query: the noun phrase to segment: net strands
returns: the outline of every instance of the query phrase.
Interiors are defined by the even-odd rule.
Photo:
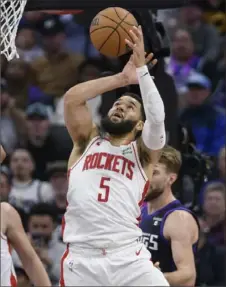
[[[26,0],[2,0],[0,1],[0,5],[1,31],[1,54],[5,55],[5,56],[9,62],[11,60],[15,57],[19,57],[18,56],[16,49],[15,41],[19,23],[23,13],[26,4]]]

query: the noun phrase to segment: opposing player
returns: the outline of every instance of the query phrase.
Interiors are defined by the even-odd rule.
[[[23,266],[31,281],[36,286],[51,286],[51,284],[47,274],[40,260],[36,254],[29,241],[25,233],[19,216],[16,210],[12,206],[7,203],[1,203],[1,269],[1,286],[10,286],[14,287],[17,286],[17,282],[12,260],[11,253],[11,244],[18,254],[23,264]],[[4,159],[6,155],[1,145],[1,154],[0,158],[1,164]]]
[[[164,147],[159,161],[154,168],[153,175],[151,183],[150,190],[145,199],[146,203],[142,208],[142,219],[140,225],[143,232],[143,241],[151,253],[153,263],[159,262],[159,265],[170,285],[175,286],[194,286],[196,277],[194,254],[197,247],[199,233],[198,222],[196,218],[191,211],[185,208],[173,195],[171,188],[177,177],[181,164],[181,157],[178,151],[171,147]]]
[[[138,242],[138,238],[143,234],[138,226],[140,214],[140,206],[148,188],[153,166],[158,161],[161,150],[165,144],[164,105],[157,89],[150,75],[146,64],[142,31],[140,27],[131,29],[132,43],[126,39],[127,44],[133,49],[133,55],[121,73],[116,75],[82,83],[71,88],[66,94],[64,99],[65,111],[65,122],[74,144],[69,163],[70,174],[69,178],[68,205],[65,217],[63,232],[63,241],[69,245],[62,259],[62,271],[61,286],[168,286],[168,283],[161,272],[155,268],[150,260],[150,254],[143,244]],[[144,107],[138,96],[130,94],[122,95],[115,103],[102,123],[102,127],[106,133],[106,137],[101,137],[97,128],[93,123],[86,105],[86,101],[106,92],[123,86],[139,83]]]

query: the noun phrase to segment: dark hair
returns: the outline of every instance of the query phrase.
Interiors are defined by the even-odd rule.
[[[29,215],[29,219],[33,216],[50,216],[54,222],[55,222],[57,218],[57,214],[53,206],[47,203],[40,203],[33,205],[33,206],[30,211]]]
[[[134,93],[129,92],[125,92],[122,96],[129,96],[134,99],[138,101],[141,105],[141,113],[142,121],[145,121],[146,119],[144,108],[142,98],[138,95]]]

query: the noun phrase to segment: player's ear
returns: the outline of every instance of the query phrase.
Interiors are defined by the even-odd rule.
[[[169,178],[169,182],[171,186],[177,179],[177,174],[173,173],[171,173]]]
[[[139,132],[143,130],[144,122],[140,120],[141,121],[138,121],[137,125],[136,123],[136,128],[137,132]]]

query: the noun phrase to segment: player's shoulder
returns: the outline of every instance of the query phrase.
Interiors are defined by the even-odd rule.
[[[166,224],[170,225],[172,224],[178,227],[189,228],[197,228],[198,226],[197,222],[194,216],[189,210],[183,209],[176,209],[170,213],[167,217],[166,220]]]
[[[13,206],[6,202],[2,202],[1,205],[1,215],[5,217],[4,218],[8,219],[6,220],[8,221],[15,217],[18,214],[16,210]]]

